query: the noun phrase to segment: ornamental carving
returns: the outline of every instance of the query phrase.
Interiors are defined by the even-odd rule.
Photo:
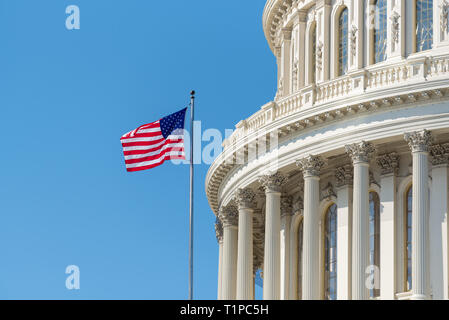
[[[430,131],[426,130],[422,130],[424,131],[418,131],[404,134],[404,138],[405,140],[408,144],[412,152],[429,152],[430,147],[432,143],[433,139]]]
[[[392,24],[390,25],[392,26],[391,33],[392,33],[391,36],[393,40],[394,43],[398,43],[399,41],[400,20],[400,16],[395,10],[390,18]]]
[[[446,33],[449,31],[448,17],[449,15],[449,3],[447,0],[443,0],[441,5],[439,6],[440,10],[440,24],[441,32]]]
[[[399,162],[400,158],[398,154],[395,152],[387,154],[385,154],[378,157],[377,156],[376,163],[377,163],[381,170],[381,175],[393,174],[397,175],[399,168]]]
[[[350,145],[345,146],[346,153],[348,154],[353,162],[353,163],[364,162],[369,162],[375,152],[375,148],[373,144],[369,142],[363,141],[362,142]]]
[[[304,203],[302,198],[298,198],[293,204],[293,213],[296,213],[304,209]]]
[[[337,196],[331,183],[328,183],[326,187],[321,191],[320,199],[321,201],[325,200],[330,201],[332,198]]]
[[[352,56],[355,56],[357,51],[356,50],[357,42],[357,38],[358,28],[354,25],[353,24],[350,33],[350,44]]]
[[[262,186],[266,192],[271,191],[280,192],[282,186],[287,182],[287,178],[282,174],[280,172],[276,172],[276,173],[264,175],[259,178],[259,182]]]
[[[296,164],[300,169],[303,173],[305,177],[308,176],[319,176],[322,168],[324,167],[326,163],[324,159],[320,156],[318,156],[310,155],[302,159],[298,160],[297,160]]]
[[[336,168],[335,176],[336,180],[336,185],[337,187],[350,186],[353,184],[353,169],[352,165],[349,164],[344,166]]]
[[[294,91],[296,91],[298,88],[298,80],[299,68],[299,64],[298,59],[295,59],[294,64],[293,62],[292,79],[292,86]]]
[[[238,224],[238,209],[236,205],[232,204],[228,204],[227,206],[220,208],[219,213],[219,218],[222,222],[223,223],[223,227],[232,226],[237,226]]]
[[[432,145],[430,149],[431,161],[434,166],[439,165],[448,164],[449,162],[449,143],[448,143],[441,145],[442,144]]]
[[[316,68],[320,71],[322,70],[323,56],[323,49],[324,43],[323,45],[322,41],[319,41],[316,48]]]
[[[282,197],[281,198],[281,217],[288,216],[293,214],[293,204],[292,206],[293,201],[291,196],[284,196]]]
[[[216,219],[215,227],[216,237],[218,242],[220,243],[222,241],[223,237],[223,225],[219,218]]]
[[[237,203],[239,207],[249,208],[253,208],[255,204],[255,201],[256,195],[252,189],[248,188],[242,188],[244,189],[239,189],[235,192],[234,197],[233,196],[235,202]]]

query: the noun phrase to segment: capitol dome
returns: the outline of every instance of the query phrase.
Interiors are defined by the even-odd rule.
[[[377,299],[397,300],[420,299],[449,299],[449,208],[448,177],[449,149],[449,0],[268,0],[263,11],[263,29],[269,45],[277,61],[277,93],[273,100],[258,109],[247,119],[237,123],[235,131],[223,144],[223,151],[210,167],[206,179],[206,191],[211,208],[217,217],[216,232],[219,245],[218,299],[254,299],[254,281],[257,270],[263,271],[263,299],[307,300],[328,299],[354,300]]]

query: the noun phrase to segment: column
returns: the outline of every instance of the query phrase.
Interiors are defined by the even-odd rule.
[[[405,0],[397,0],[395,1],[387,1],[387,13],[388,17],[387,22],[387,59],[401,59],[405,57],[406,49],[406,5]],[[415,43],[414,36],[416,32],[416,27],[411,27],[407,36],[407,39],[411,45],[411,43]]]
[[[299,264],[298,266],[299,255],[301,248],[299,247],[300,241],[298,232],[298,228],[293,229],[293,227],[291,224],[290,235],[290,251],[289,284],[290,282],[288,300],[299,300],[298,291],[298,283],[299,281],[298,276],[298,272]],[[302,196],[293,204],[293,212],[294,214],[291,219],[292,220],[292,224],[294,219],[298,217],[303,210],[303,205]],[[301,195],[303,191],[303,185],[300,188]]]
[[[367,276],[365,272],[369,264],[369,161],[375,150],[373,144],[368,142],[362,141],[363,142],[346,146],[346,151],[351,158],[354,168],[353,210],[352,241],[352,300],[365,300],[369,298],[369,292],[366,283]]]
[[[255,193],[249,188],[237,190],[234,199],[238,205],[239,214],[238,221],[238,247],[237,270],[237,300],[249,300],[253,299],[253,220]]]
[[[296,50],[298,50],[298,85],[297,89],[304,87],[305,83],[305,79],[306,57],[305,45],[306,41],[306,26],[307,12],[304,10],[299,10],[296,23],[298,24],[298,33],[297,40],[295,46]]]
[[[217,241],[219,246],[219,264],[218,273],[217,300],[221,300],[222,298],[222,274],[223,270],[222,266],[223,262],[223,226],[221,221],[217,218],[216,221],[215,228]]]
[[[290,267],[290,231],[293,208],[292,207],[292,196],[281,196],[281,229],[280,233],[281,253],[280,251],[281,259],[281,288],[280,293],[281,295],[280,300],[289,300],[290,273],[289,269]]]
[[[277,172],[277,173],[265,175],[260,178],[260,182],[265,189],[266,199],[265,236],[264,263],[264,267],[263,272],[264,276],[263,297],[264,300],[280,300],[280,209],[281,187],[286,181],[286,179],[281,173]]]
[[[354,1],[352,6],[349,8],[350,12],[349,27],[349,67],[349,71],[355,71],[363,68],[363,63],[364,59],[363,55],[364,51],[364,35],[363,31],[364,27],[364,5],[363,1]]]
[[[332,7],[332,0],[317,0],[316,3],[317,36],[317,55],[321,55],[320,61],[317,60],[317,67],[316,78],[317,82],[321,82],[329,80],[330,76],[330,69],[331,65],[330,61],[331,39],[330,33],[331,27],[330,19]]]
[[[237,227],[238,223],[238,210],[236,206],[232,205],[229,205],[220,210],[220,219],[223,223],[223,255],[222,278],[222,300],[236,300],[236,289],[237,267],[238,229]]]
[[[338,225],[337,230],[337,243],[338,247],[337,254],[337,300],[351,300],[351,281],[352,241],[351,237],[352,233],[352,221],[353,173],[353,169],[351,165],[345,165],[336,169],[337,193],[337,213],[338,217],[337,221]]]
[[[303,300],[320,300],[319,273],[321,269],[319,263],[320,248],[319,247],[319,188],[320,172],[325,163],[321,157],[311,155],[303,159],[298,160],[296,164],[303,171],[304,179],[304,213],[303,232],[304,236],[303,249],[303,267],[302,294]]]
[[[395,152],[379,156],[376,161],[381,170],[380,191],[380,228],[381,232],[380,237],[380,296],[382,300],[395,300],[397,278],[396,271],[397,258],[396,245],[397,241],[396,236],[396,221],[395,221],[397,201],[396,197],[397,191],[397,177],[399,166],[399,157]]]
[[[435,145],[430,148],[432,168],[432,180],[430,196],[431,196],[430,207],[430,214],[429,221],[431,233],[430,234],[430,261],[430,270],[432,299],[436,300],[449,299],[448,292],[448,221],[447,223],[449,209],[448,198],[448,170],[449,144],[443,145]]]
[[[412,299],[417,300],[429,299],[429,270],[427,261],[429,256],[428,247],[428,235],[429,187],[429,171],[428,167],[429,155],[429,150],[432,138],[429,131],[425,130],[419,132],[407,133],[404,137],[412,150],[413,162],[413,190],[412,213]]]
[[[433,19],[434,23],[434,48],[443,47],[449,45],[449,27],[448,18],[449,10],[449,2],[446,0],[435,0],[433,5],[434,11]]]
[[[283,28],[282,31],[282,57],[281,61],[282,67],[282,79],[283,93],[282,91],[283,96],[288,96],[291,92],[291,42],[292,30],[289,28]]]

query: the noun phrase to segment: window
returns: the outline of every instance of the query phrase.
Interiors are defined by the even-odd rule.
[[[416,0],[416,51],[419,52],[431,49],[433,42],[433,0]]]
[[[337,296],[337,251],[337,207],[334,203],[328,209],[325,216],[324,244],[325,255],[324,256],[324,270],[325,274],[324,281],[325,288],[324,292],[326,300],[336,300]]]
[[[338,25],[338,44],[339,42],[338,51],[338,58],[339,72],[339,76],[346,75],[348,68],[348,9],[344,8],[340,15]]]
[[[369,192],[369,224],[370,246],[370,264],[380,268],[380,200],[378,194],[375,192]],[[380,296],[380,291],[378,288],[370,289],[370,297],[374,298]]]
[[[406,281],[405,285],[406,291],[410,291],[412,288],[412,209],[413,189],[411,186],[406,193],[406,197],[405,201],[406,201],[405,228],[405,242],[404,240],[405,246],[405,281]]]
[[[301,221],[299,226],[298,233],[298,293],[297,295],[300,300],[302,299],[302,276],[303,248],[303,221]]]
[[[375,3],[375,17],[374,40],[374,63],[378,63],[386,60],[387,35],[387,0],[377,0]]]
[[[311,45],[311,65],[310,69],[311,77],[311,83],[316,83],[316,35],[316,24],[314,24],[311,28],[310,37],[311,37],[310,41]]]

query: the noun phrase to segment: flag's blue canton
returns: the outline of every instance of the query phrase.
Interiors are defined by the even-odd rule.
[[[160,122],[160,126],[163,137],[166,139],[172,134],[172,132],[178,129],[184,129],[185,116],[187,108],[184,109],[161,119]]]

